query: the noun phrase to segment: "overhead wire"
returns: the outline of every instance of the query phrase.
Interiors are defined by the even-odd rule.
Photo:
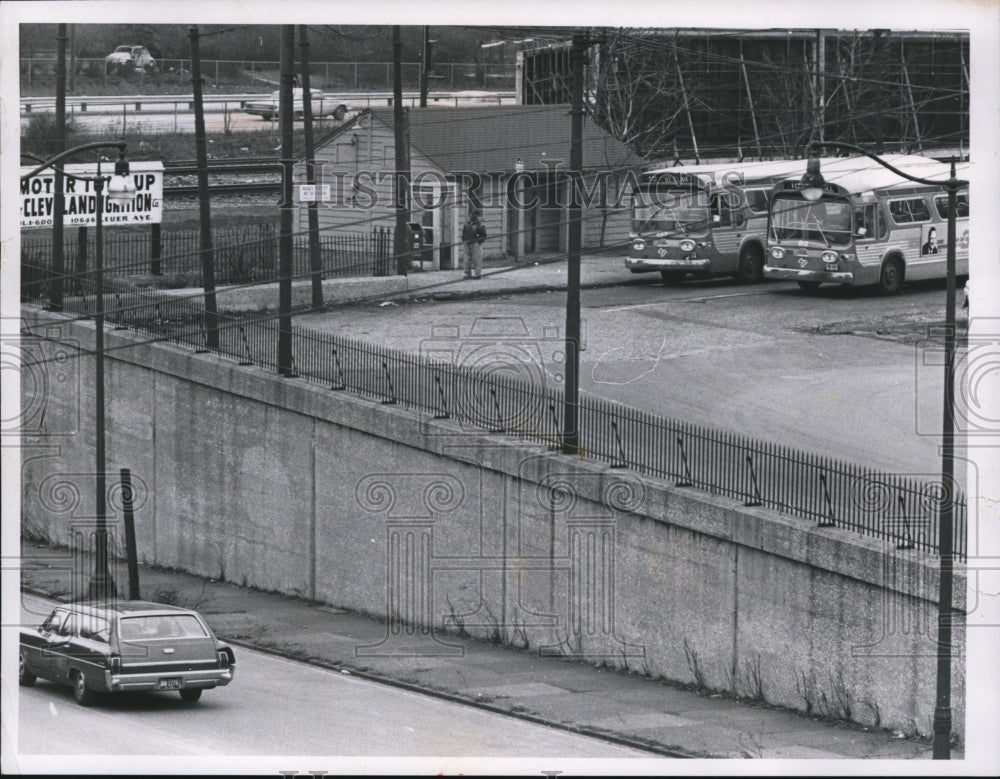
[[[869,79],[868,80],[846,77],[842,77],[837,74],[832,74],[828,73],[826,78],[840,78],[857,83],[860,81],[865,83],[887,85],[897,88],[902,88],[902,82],[897,82]],[[788,75],[793,74],[801,76],[801,69],[797,69],[789,67],[785,68],[780,66],[769,65],[772,69],[771,73]],[[739,62],[739,59],[722,55],[711,55],[706,58],[714,62],[733,64]],[[275,280],[263,280],[260,282],[246,285],[228,286],[227,288],[232,289],[241,288],[245,286],[256,286],[259,284],[273,284]],[[215,35],[233,31],[241,28],[226,28],[228,29],[201,34],[205,35]],[[691,55],[706,56],[703,52],[682,48],[682,50]],[[372,216],[368,218],[357,220],[357,224],[373,222]],[[314,275],[311,271],[294,278],[310,278]],[[953,90],[952,94],[967,95],[967,91],[963,90]],[[79,279],[79,274],[66,274],[67,278]],[[341,229],[347,225],[341,224],[328,229]],[[947,89],[946,94],[934,100],[947,99]],[[557,262],[565,258],[555,258],[549,261]],[[442,124],[449,122],[452,120],[442,118]],[[169,340],[169,338],[158,338],[154,340]],[[201,297],[200,293],[197,295],[192,295],[192,297]],[[523,148],[533,148],[526,144]],[[505,146],[504,149],[509,151],[510,147]],[[505,31],[509,31],[509,28],[504,28]],[[469,154],[475,153],[470,150]]]
[[[706,51],[677,43],[678,38],[665,42],[692,60],[684,64],[689,69],[712,63],[735,66],[742,61],[738,58],[720,53]],[[920,113],[927,114],[932,104],[967,95],[967,90],[942,87],[930,87],[920,84],[911,84],[910,87],[919,90],[934,89],[934,96],[920,98]],[[827,71],[824,78],[844,83],[861,84],[871,86],[876,85],[899,90],[907,86],[904,82],[885,79],[864,78],[857,75],[848,75]],[[649,50],[662,51],[665,41],[651,39],[650,34],[641,35],[629,30],[629,35],[619,36],[619,40],[626,40],[641,51],[644,47]],[[757,69],[764,68],[772,75],[805,78],[802,68],[778,63],[757,63],[753,64]],[[949,133],[924,135],[921,140],[930,145],[966,136],[960,129]],[[751,146],[759,140],[762,145],[768,145],[785,140],[777,130],[754,137],[747,137],[746,145]],[[852,112],[851,121],[863,121],[887,113],[885,105],[861,112]],[[781,109],[770,109],[758,106],[754,112],[764,116]],[[842,120],[838,117],[831,117],[827,119],[827,126],[834,126]],[[219,34],[245,28],[235,27],[207,34]],[[735,31],[726,31],[726,36],[733,38],[742,33]],[[899,110],[909,113],[911,108],[900,103]],[[715,111],[710,105],[703,105],[700,111]],[[683,137],[680,124],[674,134]],[[703,146],[714,149],[718,144],[711,143]],[[442,117],[441,124],[451,122],[449,118]],[[809,129],[802,126],[801,131],[805,132]],[[948,112],[938,110],[938,114]],[[713,39],[721,36],[714,34]],[[522,28],[525,32],[531,28]],[[729,147],[733,144],[722,144]],[[803,38],[803,43],[809,39]]]

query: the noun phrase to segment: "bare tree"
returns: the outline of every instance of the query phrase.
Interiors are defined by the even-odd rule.
[[[785,36],[699,31],[607,29],[592,65],[592,109],[598,123],[647,159],[761,156],[765,158],[803,156],[813,141],[838,139],[865,144],[884,142],[898,150],[924,152],[928,147],[968,143],[968,36],[874,31],[796,31]]]

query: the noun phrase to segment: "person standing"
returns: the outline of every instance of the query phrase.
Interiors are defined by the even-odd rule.
[[[485,226],[480,220],[481,213],[478,209],[474,209],[463,227],[462,234],[462,239],[464,246],[464,278],[480,279],[481,275],[482,257],[482,243],[487,239],[487,232]]]

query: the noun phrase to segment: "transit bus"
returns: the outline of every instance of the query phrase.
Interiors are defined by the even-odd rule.
[[[909,181],[865,157],[841,159],[818,166],[823,180],[816,186],[805,185],[801,178],[789,178],[772,189],[767,234],[768,261],[764,268],[765,278],[797,281],[800,287],[810,292],[824,283],[877,287],[882,294],[896,294],[905,280],[945,278],[947,270],[949,164],[914,155],[886,156],[888,163],[913,176],[943,182],[932,186]],[[966,185],[956,195],[956,276],[967,276],[969,260],[969,193]],[[968,162],[956,167],[956,175],[960,180],[969,168]]]
[[[637,188],[633,191],[629,250],[624,264],[632,273],[659,272],[666,284],[680,283],[690,274],[702,277],[733,275],[742,283],[753,283],[762,280],[765,252],[768,200],[772,187],[779,182],[805,170],[805,159],[681,166],[644,172]]]

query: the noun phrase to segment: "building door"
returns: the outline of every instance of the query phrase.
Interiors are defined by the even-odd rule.
[[[523,254],[535,253],[537,244],[536,233],[538,222],[539,204],[544,200],[544,188],[540,188],[538,184],[538,174],[532,174],[521,179],[518,196],[519,203],[518,207],[520,211],[519,217],[520,231],[523,236]]]
[[[412,218],[421,225],[424,246],[429,248],[425,255],[431,260],[435,269],[447,269],[455,267],[453,258],[460,255],[456,245],[458,240],[455,213],[457,207],[454,183],[436,181],[414,185],[412,198],[413,210]]]
[[[435,210],[435,224],[438,241],[435,258],[439,269],[454,269],[460,267],[459,232],[461,222],[458,215],[459,201],[457,194],[457,185],[451,181],[443,184],[438,201],[440,206]]]
[[[536,193],[539,204],[537,211],[537,237],[535,243],[537,251],[544,252],[561,251],[561,237],[563,233],[564,212],[560,195],[558,178],[554,175],[545,175],[536,189]]]

